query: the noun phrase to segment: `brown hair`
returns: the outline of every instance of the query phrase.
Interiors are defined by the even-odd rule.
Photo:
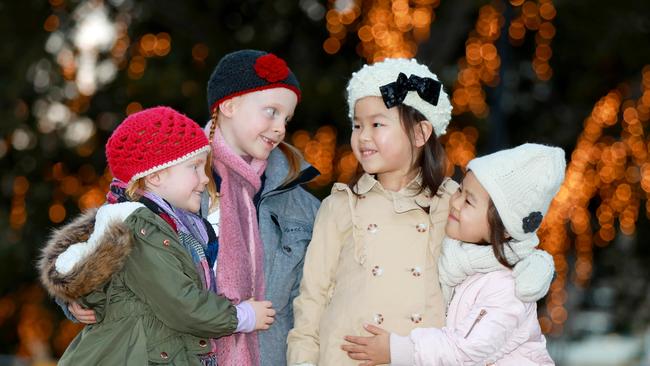
[[[422,175],[422,185],[419,192],[428,189],[432,194],[436,194],[445,177],[446,163],[446,153],[433,130],[431,135],[423,147],[421,152],[415,159],[410,162],[411,166],[418,167]],[[419,127],[419,122],[427,120],[425,116],[415,109],[409,106],[401,104],[397,106],[400,119],[402,126],[405,130],[409,139],[411,146],[415,146],[415,128]],[[356,174],[349,183],[349,187],[356,193],[353,188],[364,173],[359,164]]]
[[[512,264],[508,262],[505,253],[505,245],[512,250],[509,243],[509,239],[505,227],[491,198],[490,197],[487,212],[487,217],[489,228],[489,242],[492,247],[496,259],[503,265],[508,268],[512,269],[515,263]]]

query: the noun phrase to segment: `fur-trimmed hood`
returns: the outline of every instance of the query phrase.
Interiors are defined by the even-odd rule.
[[[68,224],[59,229],[55,230],[42,251],[38,266],[40,273],[40,280],[50,295],[66,301],[73,301],[99,288],[109,281],[112,275],[121,270],[135,243],[131,229],[124,223],[124,219],[137,209],[144,206],[140,204],[130,202],[123,204],[105,205],[98,209],[89,210]],[[63,269],[62,262],[68,267]]]

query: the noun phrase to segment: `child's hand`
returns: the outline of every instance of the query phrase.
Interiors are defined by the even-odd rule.
[[[80,322],[84,324],[92,324],[97,323],[95,313],[93,310],[83,308],[78,302],[72,302],[68,305],[68,309],[73,316]]]
[[[378,327],[371,325],[364,325],[364,329],[374,335],[370,337],[346,336],[344,339],[353,345],[343,345],[342,349],[347,352],[349,357],[355,360],[365,361],[359,366],[371,366],[390,363],[390,333]]]
[[[251,299],[251,300],[246,301],[251,305],[254,310],[255,314],[255,330],[264,330],[269,329],[270,325],[274,322],[274,317],[276,313],[272,307],[272,303],[269,301],[255,301]]]

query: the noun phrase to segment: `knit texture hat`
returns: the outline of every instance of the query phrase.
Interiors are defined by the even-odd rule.
[[[261,90],[283,87],[293,91],[300,101],[301,94],[299,82],[284,60],[273,54],[257,50],[240,50],[226,55],[221,59],[213,71],[207,85],[207,101],[211,112],[224,101],[233,97]]]
[[[501,151],[471,160],[466,169],[471,170],[490,196],[509,235],[516,240],[524,240],[534,235],[548,209],[553,198],[557,193],[564,178],[566,164],[564,151],[560,148],[528,143],[511,149]]]
[[[114,177],[126,183],[130,183],[149,174],[180,163],[210,149],[208,140],[203,131],[198,124],[189,118],[171,108],[161,106],[142,110],[130,115],[116,128],[106,144],[106,154],[109,168]]]
[[[361,98],[372,96],[383,97],[384,101],[388,108],[401,104],[407,105],[422,113],[432,125],[437,137],[444,134],[450,121],[452,108],[447,94],[438,80],[437,76],[430,71],[427,67],[419,63],[414,59],[392,59],[388,58],[372,65],[365,65],[358,71],[353,73],[347,87],[349,114],[350,119],[353,120],[355,104]]]

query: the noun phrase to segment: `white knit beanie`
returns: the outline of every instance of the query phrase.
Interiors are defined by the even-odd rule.
[[[421,78],[429,78],[435,80],[437,87],[439,83],[439,95],[437,99],[433,104],[423,99],[417,91],[410,88],[401,104],[407,105],[415,109],[423,115],[432,125],[437,137],[444,134],[451,118],[452,107],[447,94],[442,87],[437,78],[427,67],[419,63],[414,59],[393,59],[389,58],[372,65],[365,65],[358,71],[353,73],[347,88],[349,112],[349,117],[353,121],[355,105],[358,99],[370,96],[383,97],[380,88],[392,83],[396,83],[402,72],[405,76],[404,81],[412,75]]]
[[[509,235],[516,240],[524,240],[534,235],[547,211],[552,200],[558,191],[563,180],[566,166],[564,151],[560,148],[528,143],[511,149],[501,151],[471,160],[467,167],[476,177],[489,194]]]

